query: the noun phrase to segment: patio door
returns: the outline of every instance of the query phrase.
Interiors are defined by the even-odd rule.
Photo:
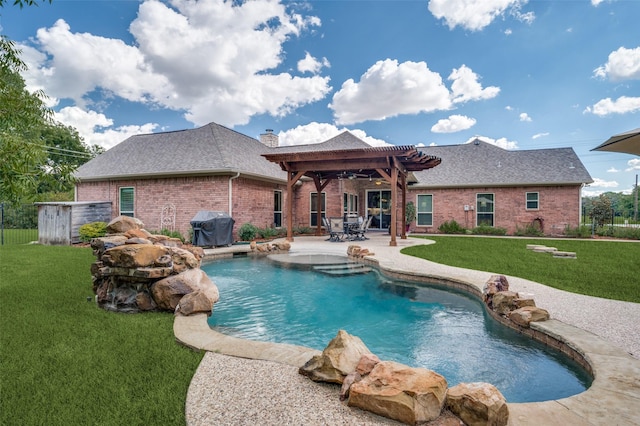
[[[370,229],[388,229],[390,225],[391,215],[391,190],[367,190],[367,216],[372,216],[372,219]]]

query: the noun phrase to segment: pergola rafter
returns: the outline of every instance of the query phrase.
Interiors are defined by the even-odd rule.
[[[293,190],[295,183],[304,176],[311,178],[314,182],[319,195],[331,180],[346,177],[351,177],[371,179],[383,179],[391,184],[392,200],[397,200],[397,190],[402,191],[402,231],[401,238],[406,238],[405,215],[407,179],[409,172],[424,170],[437,166],[441,162],[440,158],[427,155],[419,151],[413,146],[391,146],[325,151],[284,152],[280,153],[262,154],[267,160],[279,164],[282,169],[287,172],[287,240],[293,241]],[[390,246],[396,246],[396,207],[391,209],[390,233],[391,237]],[[321,213],[318,209],[317,232],[321,234]]]

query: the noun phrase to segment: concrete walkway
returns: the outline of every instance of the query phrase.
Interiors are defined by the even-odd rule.
[[[386,419],[347,407],[337,399],[339,388],[323,386],[298,377],[297,369],[319,351],[297,346],[244,340],[220,334],[208,328],[207,315],[177,316],[174,323],[176,340],[188,346],[208,351],[195,374],[188,392],[186,407],[187,422],[190,426],[221,424],[279,424],[283,422],[305,424],[396,424]],[[592,385],[587,391],[569,398],[537,403],[509,403],[510,425],[639,425],[640,419],[640,304],[613,301],[559,291],[538,283],[509,276],[510,290],[533,294],[536,305],[550,311],[551,320],[532,324],[532,330],[554,337],[554,342],[561,342],[568,351],[579,354],[591,368],[595,377]],[[458,284],[480,291],[492,273],[446,266],[400,254],[400,248],[416,244],[426,244],[422,239],[398,239],[398,247],[390,247],[388,235],[371,233],[369,240],[351,243],[327,242],[325,237],[296,237],[291,246],[290,254],[345,254],[349,245],[356,244],[374,253],[368,260],[379,265],[380,269],[392,275],[398,274]],[[247,249],[235,246],[230,248],[206,250],[208,257]],[[316,395],[312,404],[306,396],[297,403],[295,399],[312,391]],[[237,388],[242,389],[241,398],[237,398]],[[279,373],[274,380],[273,373],[275,368]],[[257,411],[253,407],[265,407]],[[247,418],[247,410],[253,413]],[[228,358],[223,355],[243,358]]]

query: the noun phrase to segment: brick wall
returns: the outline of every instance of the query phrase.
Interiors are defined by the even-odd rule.
[[[406,200],[416,202],[418,194],[433,194],[433,227],[417,227],[415,221],[411,226],[412,232],[435,233],[440,224],[453,219],[466,228],[476,227],[475,210],[464,212],[464,205],[475,206],[477,193],[493,193],[495,204],[494,226],[508,229],[507,233],[512,234],[538,218],[543,220],[545,235],[561,235],[567,226],[578,227],[580,216],[580,186],[552,187],[443,189],[429,190],[409,189]],[[186,237],[190,235],[190,221],[199,210],[208,210],[229,212],[229,176],[210,176],[79,183],[77,187],[77,201],[112,201],[114,218],[119,214],[119,187],[133,187],[135,191],[135,214],[149,230],[159,230],[162,207],[170,202],[176,206],[176,229]],[[231,214],[235,221],[234,238],[241,224],[250,223],[262,228],[273,225],[274,190],[281,190],[283,195],[283,227],[287,225],[286,201],[287,197],[286,185],[270,183],[241,177],[232,180],[233,202]],[[389,189],[388,185],[383,188],[365,180],[334,180],[322,191],[326,193],[326,217],[340,217],[343,212],[343,192],[357,194],[359,199],[359,214],[365,217],[367,208],[366,189]],[[310,226],[310,194],[316,191],[313,182],[307,181],[295,188],[293,209],[293,227]],[[526,210],[526,192],[539,192],[539,208],[535,210]],[[401,211],[398,207],[398,230],[401,224]],[[400,206],[400,193],[396,205]]]
[[[176,206],[175,229],[187,238],[191,229],[190,221],[199,210],[221,211],[229,213],[229,176],[203,176],[160,179],[146,179],[81,183],[77,185],[77,201],[110,200],[113,204],[112,217],[119,215],[119,187],[134,187],[135,216],[143,222],[147,230],[160,230],[160,223],[163,206],[170,203]],[[273,221],[274,189],[283,189],[283,204],[286,199],[286,185],[279,185],[242,178],[231,180],[233,196],[232,216],[235,220],[234,235],[243,223],[250,222],[259,227],[270,226]]]
[[[507,234],[514,234],[518,228],[523,229],[536,218],[542,219],[545,235],[562,235],[567,226],[575,227],[579,225],[580,215],[580,186],[557,186],[553,187],[533,186],[531,187],[447,189],[427,190],[416,190],[408,191],[407,200],[416,202],[417,194],[433,194],[433,227],[417,227],[414,222],[411,229],[417,232],[437,232],[438,226],[447,221],[454,220],[466,228],[472,228],[476,226],[476,193],[494,193],[494,226],[507,229]],[[534,210],[526,210],[526,192],[538,192],[539,208]],[[464,205],[470,205],[475,210],[464,212]]]

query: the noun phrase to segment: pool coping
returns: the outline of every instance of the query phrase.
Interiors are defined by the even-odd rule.
[[[558,349],[579,362],[593,374],[594,379],[590,388],[579,394],[563,399],[531,403],[509,403],[509,425],[617,425],[637,425],[640,418],[640,361],[597,335],[555,319],[542,322],[532,323],[530,330],[520,327],[519,331]],[[175,337],[178,342],[191,348],[244,358],[271,361],[299,367],[320,351],[300,346],[287,344],[253,341],[228,336],[211,329],[207,322],[208,315],[204,313],[190,316],[176,315],[173,328]],[[377,266],[385,275],[416,281],[432,281],[466,291],[478,297],[486,280],[486,273],[456,268],[439,268],[438,273],[423,272],[403,264],[398,258],[400,247],[377,246],[378,255],[365,256],[361,261]],[[206,250],[208,258],[225,257],[246,253],[248,249],[232,247],[227,250]],[[494,318],[516,329],[510,322],[492,314]],[[317,253],[323,253],[322,249],[316,247]],[[416,242],[424,244],[424,240]]]

